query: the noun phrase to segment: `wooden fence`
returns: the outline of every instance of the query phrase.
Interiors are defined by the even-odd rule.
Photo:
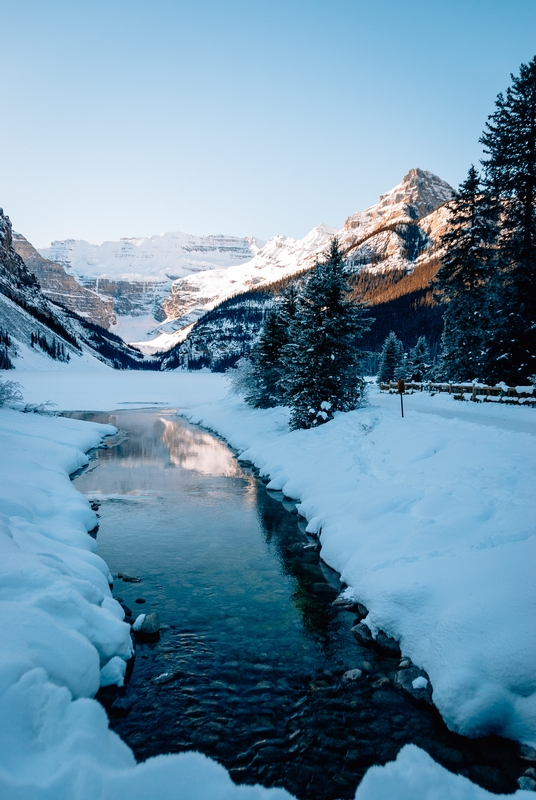
[[[535,387],[529,388],[524,387],[490,386],[475,384],[440,383],[426,382],[422,383],[408,382],[405,385],[405,391],[410,394],[419,391],[426,391],[433,395],[442,392],[450,394],[457,400],[470,400],[474,402],[495,402],[522,405],[536,406],[536,394]],[[398,387],[396,382],[380,383],[380,390],[398,394]]]

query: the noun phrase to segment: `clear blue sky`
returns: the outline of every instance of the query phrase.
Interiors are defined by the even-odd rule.
[[[536,0],[228,0],[0,0],[1,49],[0,202],[18,230],[39,247],[68,236],[94,241],[180,230],[192,233],[252,234],[265,239],[278,233],[300,237],[321,221],[339,227],[347,216],[371,204],[417,165],[457,185],[480,155],[478,139],[498,93],[510,84],[510,75],[536,54]]]

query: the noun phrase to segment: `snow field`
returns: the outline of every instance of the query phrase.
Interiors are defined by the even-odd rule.
[[[14,371],[5,375],[21,384],[24,401],[28,403],[37,403],[49,400],[63,411],[74,410],[109,411],[120,409],[129,409],[161,405],[166,408],[187,408],[206,402],[213,402],[221,399],[227,394],[228,384],[224,375],[207,372],[188,373],[183,371],[165,372],[150,372],[134,370],[117,371],[101,364],[102,370],[67,370],[59,372],[52,369],[37,371]]]
[[[365,622],[374,634],[381,630],[400,641],[402,652],[430,675],[434,701],[450,728],[470,737],[494,733],[529,743],[536,743],[536,631],[534,626],[536,594],[532,565],[536,562],[533,480],[536,459],[533,435],[507,429],[515,413],[530,427],[532,410],[505,408],[498,419],[496,407],[481,406],[471,422],[443,414],[443,404],[419,395],[420,408],[428,402],[428,413],[412,410],[410,397],[402,420],[397,396],[380,396],[373,388],[369,405],[312,430],[288,432],[286,409],[255,410],[235,397],[187,413],[188,419],[216,431],[272,479],[267,487],[299,500],[298,511],[308,519],[308,532],[321,535],[322,556],[351,588],[346,591],[370,610]],[[454,400],[448,410],[458,414]]]

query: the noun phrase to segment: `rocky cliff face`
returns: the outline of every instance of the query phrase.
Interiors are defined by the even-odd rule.
[[[348,218],[339,236],[343,248],[356,268],[385,271],[391,269],[412,270],[420,263],[437,255],[440,237],[445,232],[448,216],[445,205],[453,196],[453,188],[432,173],[417,168],[411,170],[395,188],[381,196],[377,204]]]
[[[29,300],[33,298],[39,299],[39,285],[35,276],[27,267],[22,259],[15,251],[13,247],[13,234],[10,220],[0,207],[0,291],[9,297],[23,297]]]
[[[41,256],[25,237],[20,234],[13,232],[13,248],[23,260],[29,270],[36,276],[44,294],[49,299],[70,309],[107,329],[116,322],[113,306],[113,301],[109,298],[101,298],[98,294],[83,287],[60,265]]]
[[[56,305],[42,290],[36,276],[28,267],[14,247],[16,240],[26,253],[31,253],[31,244],[25,247],[23,237],[15,237],[9,218],[0,210],[0,370],[20,367],[34,369],[102,367],[102,363],[119,368],[159,368],[160,364],[146,361],[140,353],[129,347],[117,337],[95,324],[95,320],[85,319],[66,307]],[[48,275],[57,276],[57,271],[51,268]]]

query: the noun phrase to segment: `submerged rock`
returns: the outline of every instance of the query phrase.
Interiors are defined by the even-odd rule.
[[[357,680],[362,677],[363,673],[361,669],[352,669],[345,672],[342,677],[342,680],[346,682],[351,682]]]
[[[117,697],[113,702],[110,707],[110,713],[117,717],[126,717],[130,712],[134,703],[133,704],[133,700],[128,699],[125,697]]]
[[[337,594],[337,590],[330,585],[326,583],[315,582],[310,586],[310,590],[316,595],[320,598],[330,600]]]

